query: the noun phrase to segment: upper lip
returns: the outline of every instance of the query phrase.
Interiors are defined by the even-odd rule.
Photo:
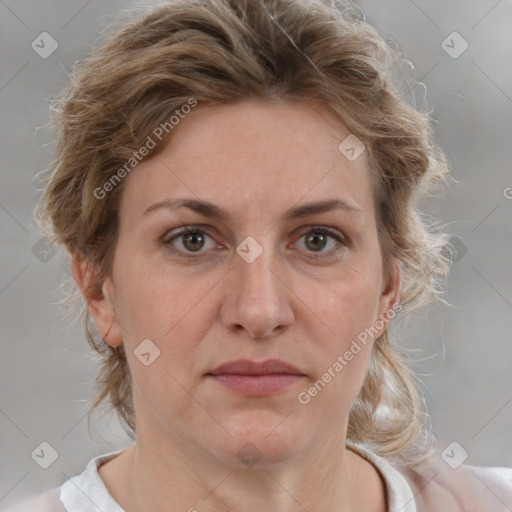
[[[269,359],[262,362],[257,362],[244,359],[239,359],[237,360],[229,361],[220,365],[208,373],[211,375],[234,374],[241,375],[257,375],[280,374],[303,375],[303,373],[297,368],[292,365],[277,359]]]

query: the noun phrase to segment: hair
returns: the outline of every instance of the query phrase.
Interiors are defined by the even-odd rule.
[[[98,283],[111,272],[119,225],[118,210],[123,187],[121,170],[147,141],[155,129],[193,99],[200,106],[229,104],[249,98],[316,103],[331,113],[365,144],[374,193],[379,239],[385,273],[390,273],[393,261],[399,260],[402,275],[400,315],[441,299],[442,285],[449,268],[447,237],[417,209],[417,202],[432,184],[446,184],[449,170],[444,154],[434,142],[431,118],[403,99],[404,58],[371,27],[353,4],[335,0],[171,0],[145,9],[121,23],[88,58],[76,64],[68,86],[52,104],[55,141],[55,154],[36,216],[43,231],[55,243],[65,246],[71,257],[84,258],[98,271]],[[431,451],[424,402],[406,350],[392,342],[387,329],[375,342],[365,380],[349,414],[347,441],[366,445],[377,454],[414,464]],[[95,394],[89,406],[89,413],[103,403],[116,410],[128,435],[135,440],[136,430],[131,377],[123,345],[115,348],[105,343],[92,322],[87,305],[76,286],[70,299],[80,298],[81,304],[77,316],[83,318],[88,343],[100,356],[100,369],[95,379]],[[119,179],[101,199],[97,194],[116,173]],[[149,155],[157,155],[172,134],[170,129]]]

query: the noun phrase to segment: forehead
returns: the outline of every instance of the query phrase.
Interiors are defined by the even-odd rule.
[[[374,207],[365,151],[353,162],[339,149],[339,145],[351,134],[338,119],[321,107],[303,102],[289,102],[273,103],[257,100],[245,100],[239,103],[210,107],[200,107],[181,120],[173,130],[171,139],[159,154],[140,163],[126,179],[121,206],[121,215],[140,217],[153,203],[185,197],[208,200],[240,216],[275,214],[301,202],[339,198],[356,205],[366,213]]]

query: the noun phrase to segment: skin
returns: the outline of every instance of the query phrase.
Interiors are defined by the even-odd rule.
[[[360,389],[367,370],[373,339],[306,405],[298,403],[298,394],[312,386],[363,331],[397,304],[400,284],[398,265],[390,276],[383,275],[374,201],[365,152],[352,163],[337,148],[350,132],[321,107],[306,103],[245,100],[236,104],[197,108],[181,122],[161,153],[140,163],[126,179],[120,206],[120,229],[111,276],[99,284],[91,294],[86,291],[94,281],[94,270],[84,261],[72,260],[73,274],[84,295],[99,332],[112,347],[124,343],[133,380],[138,442],[99,469],[111,496],[126,510],[275,511],[386,511],[383,481],[373,466],[345,447],[348,412]],[[273,357],[297,366],[305,376],[290,388],[268,397],[245,397],[221,386],[204,375],[223,362],[241,358],[262,361]],[[223,221],[208,218],[187,208],[156,208],[144,215],[145,209],[159,202],[178,198],[205,199],[228,211],[231,217]],[[283,217],[288,209],[308,202],[342,198],[359,212],[338,209],[293,219]],[[205,242],[196,258],[183,237],[171,238],[183,225],[201,225]],[[249,235],[264,249],[251,264],[237,254],[236,247]],[[160,356],[146,367],[133,353],[146,338],[160,349]],[[253,467],[247,467],[236,455],[250,441],[262,457]],[[315,228],[328,228],[345,238],[343,244],[329,236],[321,242],[306,243]],[[377,338],[388,325],[386,316]]]

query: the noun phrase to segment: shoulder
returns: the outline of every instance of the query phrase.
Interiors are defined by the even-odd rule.
[[[434,453],[424,461],[412,467],[406,468],[397,468],[407,480],[410,485],[414,495],[418,512],[428,512],[442,510],[448,510],[452,512],[510,512],[512,508],[512,468],[490,468],[466,465],[453,469],[442,459],[440,453]]]
[[[22,501],[7,509],[3,510],[3,512],[67,512],[59,498],[60,492],[60,488],[53,488],[41,494]]]
[[[126,449],[122,448],[115,451],[94,457],[87,465],[83,472],[67,480],[59,487],[52,488],[44,493],[20,502],[10,508],[1,510],[1,512],[67,512],[72,510],[83,512],[100,510],[122,512],[121,507],[113,500],[98,473],[98,467],[112,459]]]

